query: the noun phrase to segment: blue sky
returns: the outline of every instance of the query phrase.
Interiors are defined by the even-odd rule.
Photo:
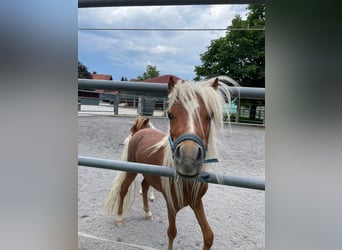
[[[184,79],[191,79],[195,78],[194,65],[201,65],[200,54],[206,51],[211,41],[225,35],[225,31],[130,31],[124,30],[116,31],[92,31],[78,30],[78,60],[86,66],[90,72],[96,71],[98,73],[112,75],[114,80],[120,80],[122,76],[132,79],[143,73],[148,64],[155,66],[160,71],[160,75],[169,74],[175,75]],[[133,7],[93,8],[78,8],[78,28],[226,28],[231,22],[235,15],[239,15],[245,20],[247,5],[196,5],[194,6],[167,6]]]

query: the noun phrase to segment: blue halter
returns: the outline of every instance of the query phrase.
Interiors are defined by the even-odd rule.
[[[185,133],[178,137],[177,139],[174,143],[172,139],[169,135],[168,139],[171,147],[172,155],[173,156],[175,150],[178,145],[182,142],[186,140],[191,140],[197,143],[201,148],[203,152],[204,156],[203,155],[204,163],[217,163],[218,161],[218,159],[217,158],[205,159],[206,157],[207,148],[206,148],[201,139],[201,138],[194,134],[190,133]]]

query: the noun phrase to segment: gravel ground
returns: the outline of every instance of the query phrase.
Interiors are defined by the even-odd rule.
[[[123,227],[114,226],[114,217],[107,215],[104,211],[104,201],[117,171],[91,168],[80,166],[78,172],[78,213],[79,249],[167,249],[167,236],[166,232],[168,224],[165,202],[161,194],[155,191],[156,198],[154,202],[150,204],[154,219],[150,221],[145,221],[142,206],[141,197],[137,197],[129,214],[125,217]],[[221,250],[230,249],[265,249],[265,193],[261,191],[226,186],[214,184],[210,184],[209,189],[203,200],[208,220],[215,235],[213,249]],[[220,134],[218,142],[220,153],[219,159],[220,161],[219,172],[223,174],[250,177],[265,178],[264,143],[265,131],[263,127],[258,127],[232,124],[231,131],[227,125]],[[78,120],[79,124],[78,147],[79,155],[111,159],[119,159],[123,148],[122,143],[130,131],[134,118],[130,117],[95,116],[79,116]],[[191,209],[187,207],[180,211],[177,216],[177,226],[178,232],[174,245],[175,249],[202,249],[202,236],[200,228]],[[167,131],[167,119],[159,118],[152,118],[151,120],[155,126],[163,131]]]

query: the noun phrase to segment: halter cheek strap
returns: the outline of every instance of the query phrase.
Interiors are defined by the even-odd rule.
[[[218,159],[216,158],[205,159],[206,157],[207,148],[206,148],[201,139],[201,138],[194,134],[189,133],[185,133],[178,137],[177,139],[174,143],[172,139],[169,135],[168,139],[171,147],[172,155],[173,156],[175,150],[178,145],[182,142],[186,140],[191,140],[197,143],[201,148],[203,152],[204,156],[203,155],[204,163],[214,163],[218,162]]]

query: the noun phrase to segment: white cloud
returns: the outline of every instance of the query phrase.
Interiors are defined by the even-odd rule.
[[[132,41],[124,41],[122,45],[122,49],[123,49],[134,52],[143,52],[147,51],[147,48],[146,47]]]
[[[200,64],[199,54],[205,52],[211,40],[224,36],[225,31],[201,31],[191,32],[179,31],[175,32],[165,31],[119,31],[79,31],[79,53],[82,54],[85,50],[89,51],[106,53],[108,57],[112,59],[113,64],[119,64],[142,69],[146,69],[146,62],[151,62],[152,65],[156,65],[161,72],[166,74],[170,71],[193,75],[194,66]],[[231,22],[235,15],[240,14],[244,19],[247,5],[214,5],[210,6],[204,5],[196,5],[194,6],[175,6],[131,7],[109,8],[82,8],[78,10],[79,14],[79,27],[96,28],[226,28]]]
[[[156,54],[160,54],[169,53],[174,54],[180,50],[174,47],[163,45],[158,45],[153,47],[150,50],[151,53]]]

